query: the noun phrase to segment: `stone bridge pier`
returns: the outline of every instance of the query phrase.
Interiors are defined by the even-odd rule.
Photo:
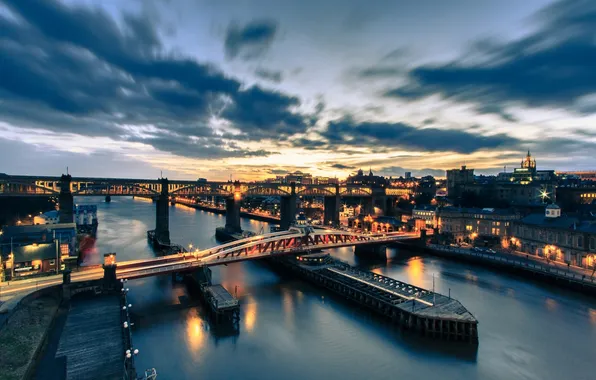
[[[60,223],[74,223],[74,204],[73,195],[71,189],[71,183],[72,177],[68,174],[64,175],[63,173],[60,180],[60,191],[58,199],[59,205],[59,219]]]
[[[335,195],[331,196],[324,196],[324,220],[323,222],[325,226],[337,226],[340,224],[339,215],[340,207],[341,203],[340,198],[339,185],[335,185]]]
[[[161,189],[161,193],[156,197],[156,218],[155,237],[161,244],[168,245],[170,244],[169,221],[169,191],[168,186],[169,182],[167,178],[160,178]]]
[[[354,248],[354,254],[358,257],[365,259],[382,259],[382,260],[386,259],[386,245],[382,244],[370,243],[372,244],[366,244],[356,245]]]
[[[237,180],[234,184],[234,192],[232,196],[226,198],[226,222],[225,227],[228,232],[234,233],[238,233],[242,232],[240,221],[240,209],[242,197],[241,193],[240,184]]]
[[[291,184],[291,191],[290,195],[282,196],[280,202],[280,228],[283,230],[287,230],[295,219],[296,213],[296,200],[297,200],[295,188],[295,184],[293,181]]]

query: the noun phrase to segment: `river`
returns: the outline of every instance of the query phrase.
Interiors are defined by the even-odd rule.
[[[401,331],[375,316],[321,289],[295,278],[283,278],[262,262],[246,262],[213,268],[213,280],[237,295],[241,303],[240,331],[237,335],[226,336],[212,330],[201,306],[176,308],[171,305],[194,302],[183,284],[173,284],[170,276],[129,281],[130,298],[137,316],[133,335],[135,347],[140,351],[136,361],[138,370],[155,367],[161,379],[301,379],[431,379],[454,380],[467,379],[596,380],[596,299],[483,268],[432,257],[419,257],[404,250],[389,250],[387,263],[359,263],[349,248],[331,251],[333,255],[351,263],[402,281],[430,289],[434,281],[436,290],[460,300],[479,320],[479,346],[439,342]],[[118,261],[155,256],[146,241],[146,231],[155,227],[155,205],[149,200],[113,197],[111,203],[104,203],[102,198],[75,198],[76,202],[97,204],[99,224],[96,253],[87,258],[88,262],[99,262],[103,253],[116,252]],[[215,228],[224,225],[225,217],[179,205],[170,208],[170,231],[172,242],[204,248],[217,245],[214,235]],[[270,229],[266,223],[242,219],[242,228],[255,231]]]

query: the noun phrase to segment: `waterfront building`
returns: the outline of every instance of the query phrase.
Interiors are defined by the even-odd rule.
[[[34,216],[33,224],[36,225],[56,224],[59,223],[59,211],[55,210],[53,210],[41,214],[39,215]]]
[[[552,204],[546,207],[544,213],[531,214],[514,223],[513,234],[509,242],[513,248],[526,253],[578,266],[591,268],[595,266],[596,252],[596,220],[582,220],[577,217],[563,214],[559,206]]]
[[[440,233],[452,235],[455,241],[460,242],[473,240],[477,238],[494,239],[499,241],[503,238],[511,236],[511,229],[513,221],[520,219],[520,214],[513,209],[474,208],[444,207],[437,209],[436,213],[437,227]]]
[[[412,219],[417,219],[424,220],[427,227],[435,227],[436,223],[436,213],[437,207],[429,205],[416,205],[412,211]]]

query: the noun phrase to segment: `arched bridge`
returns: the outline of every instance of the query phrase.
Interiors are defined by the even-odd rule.
[[[130,279],[139,278],[168,273],[193,271],[200,267],[216,266],[241,261],[253,260],[307,252],[313,250],[320,250],[351,246],[370,245],[384,245],[400,241],[404,241],[421,238],[421,232],[408,233],[398,232],[382,234],[365,234],[336,230],[326,230],[320,229],[308,234],[291,231],[286,231],[250,237],[204,250],[160,257],[143,261],[125,262],[118,264],[117,277]]]

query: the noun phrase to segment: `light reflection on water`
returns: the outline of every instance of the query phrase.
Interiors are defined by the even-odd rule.
[[[157,367],[161,379],[186,379],[206,378],[223,379],[382,379],[389,378],[433,379],[438,375],[445,380],[474,379],[594,379],[592,363],[596,350],[596,301],[572,293],[527,282],[488,270],[430,257],[419,257],[402,250],[390,249],[387,261],[369,262],[356,259],[351,248],[333,249],[332,254],[349,263],[372,269],[384,275],[430,289],[434,273],[436,290],[459,299],[479,320],[480,343],[476,351],[467,346],[447,345],[402,333],[379,318],[303,281],[280,274],[260,263],[239,263],[213,269],[213,279],[234,294],[236,286],[241,305],[240,333],[229,337],[211,329],[203,307],[175,308],[185,297],[192,298],[184,286],[172,283],[170,276],[130,281],[131,301],[140,316],[134,330],[134,342],[141,352],[137,360],[139,368]],[[77,198],[77,203],[97,203],[99,208],[98,255],[115,250],[121,260],[155,256],[146,243],[146,230],[154,227],[155,205],[145,200],[113,197],[110,204],[102,203],[103,198]],[[178,205],[170,208],[171,241],[186,244],[191,241],[202,248],[215,246],[214,229],[225,224],[225,217]],[[242,219],[242,227],[253,231],[268,230],[267,223]]]

